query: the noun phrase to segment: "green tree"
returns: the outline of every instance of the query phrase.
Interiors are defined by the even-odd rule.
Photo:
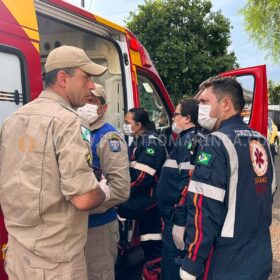
[[[269,104],[274,105],[280,105],[280,84],[277,84],[277,85],[272,82],[274,81],[269,80]]]
[[[250,35],[251,38],[257,43],[260,48],[268,51],[268,55],[276,62],[280,62],[280,36],[279,38],[280,30],[280,9],[279,0],[247,0],[247,4],[241,11],[245,19],[245,23],[246,29]]]
[[[126,23],[128,28],[136,35],[148,51],[160,75],[172,98],[175,104],[182,96],[193,95],[197,92],[198,86],[201,82],[209,77],[236,67],[237,66],[235,54],[233,52],[229,53],[227,49],[230,44],[230,25],[229,20],[222,15],[221,11],[215,12],[211,11],[212,5],[210,0],[146,0],[144,5],[139,5],[137,11],[131,13]]]

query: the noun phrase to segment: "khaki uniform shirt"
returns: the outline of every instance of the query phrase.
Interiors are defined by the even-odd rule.
[[[115,206],[128,200],[130,193],[130,183],[129,164],[127,146],[126,142],[122,138],[118,133],[114,132],[108,132],[103,136],[98,144],[97,149],[97,154],[99,158],[102,171],[103,175],[107,179],[107,183],[110,187],[111,192],[110,195],[110,199],[102,204],[97,208],[91,211],[90,213],[102,213],[111,208]],[[103,126],[105,122],[104,122],[103,118],[101,118],[89,127],[91,131],[98,129]],[[110,145],[110,141],[119,141],[119,151],[112,151],[112,147]]]
[[[52,262],[66,262],[70,260],[83,249],[86,241],[88,216],[88,211],[81,211],[74,207],[69,200],[72,196],[84,194],[100,187],[90,166],[90,131],[85,126],[81,125],[81,119],[64,98],[54,92],[43,91],[38,98],[21,108],[5,121],[1,129],[0,142],[0,201],[5,220],[6,227],[10,235],[14,237],[24,246],[35,254]]]

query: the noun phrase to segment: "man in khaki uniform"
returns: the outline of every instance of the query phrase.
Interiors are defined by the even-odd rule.
[[[84,254],[87,232],[88,210],[97,207],[103,202],[108,191],[105,187],[104,180],[99,184],[91,168],[90,134],[86,124],[82,124],[79,116],[73,107],[79,107],[84,105],[87,97],[95,87],[92,76],[103,74],[107,69],[92,62],[82,49],[69,46],[62,46],[52,51],[48,56],[45,67],[46,71],[46,88],[37,99],[22,107],[5,121],[2,127],[0,137],[0,202],[9,236],[5,268],[10,280],[17,279],[23,280],[44,279],[72,279],[83,280],[87,279],[87,274]],[[106,192],[101,191],[102,185]]]
[[[105,122],[104,115],[107,110],[107,100],[104,88],[100,85],[96,84],[96,88],[92,92],[92,96],[89,97],[85,106],[78,109],[79,114],[87,120],[90,125],[92,144],[91,142],[93,161],[93,167],[96,177],[105,177],[110,190],[110,199],[97,208],[91,211],[89,217],[89,222],[88,237],[86,245],[86,258],[89,280],[115,280],[114,266],[117,256],[117,244],[119,240],[119,233],[117,215],[114,206],[124,202],[129,198],[130,190],[129,164],[127,146],[125,142],[113,126]]]

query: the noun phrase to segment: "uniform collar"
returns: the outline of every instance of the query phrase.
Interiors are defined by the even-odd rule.
[[[195,131],[195,127],[190,127],[192,128],[187,128],[189,129],[184,130],[179,134],[180,136],[181,137],[186,134],[190,132]]]
[[[54,91],[48,90],[43,90],[39,96],[38,98],[43,98],[52,100],[59,103],[62,106],[72,112],[79,117],[82,126],[89,128],[89,126],[85,119],[81,118],[78,114],[76,110],[67,102],[67,100],[60,95]]]
[[[236,114],[227,119],[223,121],[222,122],[219,129],[223,128],[224,127],[230,125],[234,123],[241,123],[239,122],[243,123],[242,117],[241,117],[239,113]]]
[[[140,135],[136,138],[135,138],[137,142],[149,139],[149,136],[152,135],[157,136],[157,135],[156,131],[152,130],[147,130],[149,131],[145,131],[144,133]]]
[[[103,117],[104,116],[100,117],[97,121],[90,125],[90,129],[91,131],[96,130],[100,128],[105,124],[105,121]]]
[[[54,91],[48,90],[43,90],[41,94],[40,93],[39,98],[44,98],[53,100],[72,110],[74,110],[74,109],[65,98],[60,95]]]

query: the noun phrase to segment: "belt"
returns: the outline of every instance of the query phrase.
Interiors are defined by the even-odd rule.
[[[116,211],[112,208],[110,210],[109,208],[106,212],[98,214],[90,214],[88,220],[88,228],[96,227],[99,226],[107,224],[117,219],[117,215]]]

